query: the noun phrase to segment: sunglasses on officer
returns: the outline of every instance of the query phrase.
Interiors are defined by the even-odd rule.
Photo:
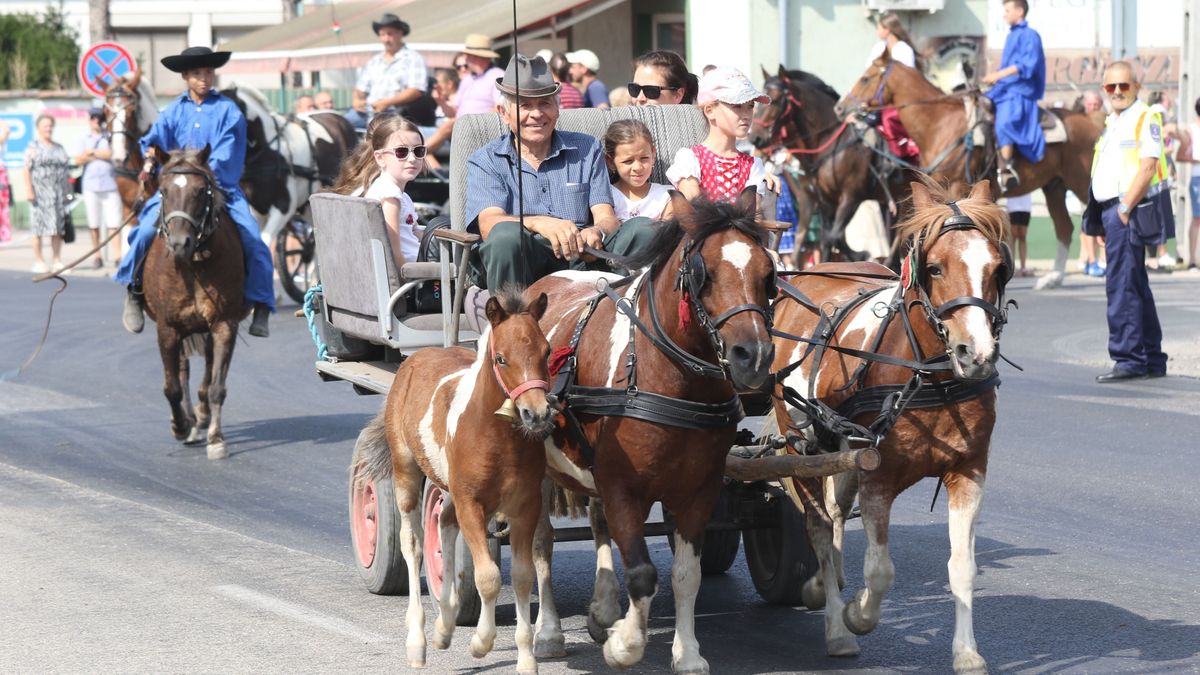
[[[397,159],[402,161],[408,158],[410,150],[414,158],[419,159],[425,158],[427,153],[427,147],[424,145],[418,145],[414,146],[397,146],[391,149],[385,150],[383,154],[394,154]]]
[[[1132,85],[1130,82],[1120,82],[1116,83],[1107,83],[1103,85],[1103,89],[1109,94],[1112,94],[1118,90],[1122,92],[1127,92],[1131,89]]]
[[[635,83],[629,83],[627,86],[628,93],[633,98],[638,98],[640,94],[644,92],[647,99],[652,100],[658,100],[663,91],[676,91],[680,89],[679,87],[663,87],[655,85],[642,85]]]

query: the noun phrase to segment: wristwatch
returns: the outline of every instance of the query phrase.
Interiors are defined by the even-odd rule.
[[[1128,215],[1130,212],[1130,208],[1124,202],[1120,202],[1118,206],[1118,212],[1123,215]]]

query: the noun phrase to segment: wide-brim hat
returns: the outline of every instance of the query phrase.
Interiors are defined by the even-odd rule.
[[[533,98],[556,95],[561,89],[561,84],[554,80],[553,76],[545,60],[539,56],[531,58],[517,53],[510,61],[502,78],[497,78],[496,85],[501,92],[510,95]]]
[[[376,35],[380,32],[381,28],[388,26],[396,28],[406,37],[410,34],[410,26],[396,15],[391,13],[384,13],[379,21],[373,21],[372,26],[373,30]]]
[[[199,68],[220,68],[228,62],[231,56],[231,52],[215,52],[207,47],[200,46],[185,48],[180,54],[165,57],[161,59],[162,65],[173,72],[180,73]]]
[[[490,59],[498,59],[500,55],[492,49],[492,41],[487,35],[479,34],[468,34],[464,40],[464,46],[462,53]]]

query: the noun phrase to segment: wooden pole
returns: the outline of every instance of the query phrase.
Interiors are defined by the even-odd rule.
[[[732,479],[747,482],[766,480],[775,480],[788,477],[806,478],[826,476],[857,469],[868,471],[878,468],[880,461],[879,453],[873,447],[859,450],[848,450],[832,453],[816,455],[777,455],[751,459],[729,456],[726,463],[725,475]]]

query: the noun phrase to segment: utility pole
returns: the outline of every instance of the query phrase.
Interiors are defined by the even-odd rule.
[[[90,43],[94,44],[112,39],[109,8],[109,0],[88,0],[89,16],[89,32],[88,36]]]
[[[1176,102],[1177,122],[1180,128],[1187,128],[1187,119],[1193,119],[1194,103],[1200,96],[1200,8],[1189,2],[1185,2],[1183,12],[1183,38],[1180,54],[1179,98]],[[1191,240],[1190,220],[1191,208],[1189,191],[1186,187],[1191,177],[1196,175],[1196,165],[1188,162],[1183,162],[1176,165],[1180,173],[1178,196],[1175,204],[1176,212],[1177,256],[1184,258],[1189,265],[1198,263],[1188,253],[1194,244]],[[1200,138],[1191,138],[1193,154],[1200,145]]]

